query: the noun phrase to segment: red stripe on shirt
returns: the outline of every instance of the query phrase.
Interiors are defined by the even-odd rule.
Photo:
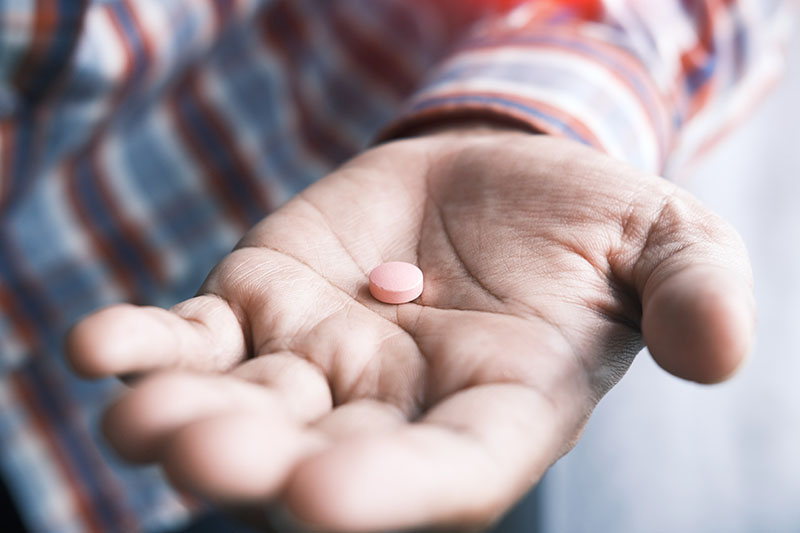
[[[34,322],[29,319],[17,303],[13,290],[4,285],[3,280],[0,278],[0,307],[3,311],[3,315],[10,323],[14,332],[18,335],[26,348],[32,349],[40,345],[39,338]]]
[[[126,217],[124,207],[126,198],[120,198],[110,190],[107,174],[102,170],[102,164],[100,160],[101,152],[96,149],[91,156],[91,173],[98,192],[102,199],[117,231],[127,244],[133,248],[147,270],[147,274],[159,282],[163,282],[166,277],[165,268],[161,261],[160,255],[155,252],[152,246],[148,243],[144,233],[136,222]],[[126,265],[120,257],[114,261],[122,268],[132,271],[132,266]],[[108,243],[113,247],[112,243]]]
[[[239,0],[210,0],[214,11],[215,19],[215,33],[218,34],[224,30],[227,22],[231,19],[231,15],[238,9]]]
[[[66,182],[66,189],[70,203],[73,207],[74,217],[80,222],[84,229],[83,233],[87,236],[97,254],[104,259],[111,270],[113,277],[123,289],[130,299],[137,294],[137,286],[135,277],[132,271],[118,258],[111,241],[98,227],[96,223],[89,214],[91,210],[83,206],[82,194],[78,185],[77,172],[81,159],[77,157],[72,159],[69,163],[64,165]],[[103,181],[94,179],[94,183]]]
[[[608,151],[603,143],[585,123],[577,117],[566,113],[558,107],[555,107],[546,102],[531,98],[515,96],[514,101],[536,109],[562,123],[573,131],[585,142],[603,151]],[[553,125],[548,121],[520,113],[522,118],[527,117],[527,120],[538,129],[548,133],[554,131]],[[491,97],[503,97],[503,95],[487,92],[482,94]]]
[[[336,37],[341,43],[344,49],[353,60],[351,64],[355,69],[360,77],[367,79],[375,85],[382,87],[388,92],[398,98],[407,96],[415,87],[418,81],[418,77],[403,60],[401,55],[402,50],[397,48],[393,49],[386,46],[386,42],[365,31],[358,22],[348,18],[341,8],[342,4],[332,3],[327,10],[329,17],[328,21],[331,25]]]
[[[190,70],[176,87],[171,97],[169,106],[175,118],[175,123],[182,142],[199,162],[212,189],[222,201],[224,209],[228,215],[242,230],[248,229],[255,221],[251,219],[239,203],[234,192],[229,188],[229,180],[236,179],[246,188],[250,200],[256,203],[259,208],[265,215],[274,202],[264,197],[267,192],[266,186],[260,183],[237,148],[234,133],[225,123],[221,115],[204,96],[199,87],[198,74],[196,70]],[[218,168],[218,164],[209,154],[208,149],[192,130],[179,107],[179,99],[189,96],[197,105],[198,111],[213,131],[215,138],[221,141],[221,146],[215,148],[229,157],[234,168],[235,176],[227,176],[224,169]]]
[[[43,411],[32,388],[25,377],[16,372],[10,375],[9,381],[14,393],[20,400],[18,404],[24,405],[37,435],[43,440],[49,451],[48,455],[54,459],[55,465],[67,482],[70,488],[68,492],[73,500],[84,525],[88,528],[89,532],[105,533],[102,522],[95,512],[89,495],[82,484],[80,476],[73,471],[69,458],[62,449],[58,440],[53,431],[51,422]]]
[[[13,140],[14,128],[12,121],[9,119],[0,120],[0,214],[4,209],[11,191],[12,171],[12,159],[14,156],[14,144]]]
[[[357,151],[358,147],[344,141],[340,132],[335,124],[328,124],[317,118],[312,111],[315,106],[306,102],[305,91],[309,88],[295,70],[307,60],[313,51],[297,48],[310,42],[309,30],[303,18],[294,11],[290,2],[278,0],[261,14],[261,34],[269,50],[278,54],[282,62],[289,83],[293,106],[298,114],[299,122],[299,134],[303,142],[311,151],[332,163],[340,163]]]
[[[531,126],[536,130],[542,132],[564,134],[553,123],[529,113],[516,109],[501,102],[494,103],[478,102],[472,103],[460,101],[451,107],[446,104],[438,105],[421,111],[417,111],[402,121],[393,125],[378,136],[382,139],[388,139],[402,134],[419,124],[438,121],[447,122],[449,114],[464,114],[482,113],[491,115],[497,113]],[[583,141],[603,151],[607,151],[600,139],[579,118],[567,114],[562,110],[547,103],[533,98],[488,91],[470,92],[466,96],[472,97],[505,100],[530,107],[563,124],[573,131]],[[466,95],[456,92],[451,93],[437,94],[435,98],[458,98]]]
[[[23,91],[28,86],[28,82],[45,56],[59,20],[58,0],[36,0],[34,10],[35,15],[30,45],[12,78],[13,85]]]
[[[715,18],[729,16],[729,7],[725,6],[725,1],[707,0],[693,4],[695,27],[697,34],[697,39],[695,45],[680,54],[681,69],[677,83],[680,88],[687,91],[683,94],[685,99],[682,120],[686,121],[692,118],[708,103],[709,99],[715,92],[712,87],[716,76],[710,75],[700,86],[690,89],[688,85],[688,77],[693,71],[701,70],[714,59],[716,53],[714,40],[715,36],[715,24],[720,24]]]

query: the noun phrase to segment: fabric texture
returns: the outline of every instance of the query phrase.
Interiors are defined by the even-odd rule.
[[[757,98],[778,74],[789,13],[788,2],[675,1],[647,2],[424,0],[0,0],[0,469],[28,527],[36,531],[157,531],[176,526],[189,515],[186,504],[165,485],[157,469],[124,466],[105,448],[97,430],[98,415],[119,386],[113,381],[87,382],[72,376],[63,359],[61,343],[65,330],[81,316],[104,305],[119,301],[168,306],[192,295],[207,273],[250,225],[377,138],[394,138],[415,125],[463,116],[504,118],[534,130],[575,138],[651,172],[673,172],[716,140]]]

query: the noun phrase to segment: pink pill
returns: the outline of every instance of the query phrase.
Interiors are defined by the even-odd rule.
[[[415,299],[423,292],[423,273],[416,265],[404,262],[387,262],[375,268],[369,275],[369,289],[374,298],[384,303],[395,304],[407,303]]]

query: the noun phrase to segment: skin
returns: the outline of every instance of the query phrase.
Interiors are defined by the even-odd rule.
[[[226,506],[255,509],[277,504],[306,526],[333,531],[366,531],[436,526],[481,527],[494,521],[531,487],[556,460],[573,447],[596,403],[623,375],[645,343],[660,366],[679,377],[709,384],[728,378],[740,365],[751,345],[755,315],[747,254],[735,231],[682,189],[566,139],[486,128],[457,128],[381,145],[348,162],[259,223],[211,273],[196,297],[167,310],[118,304],[87,317],[71,331],[66,345],[74,369],[87,377],[145,374],[108,409],[103,426],[110,444],[126,461],[161,464],[174,485]],[[426,275],[421,298],[404,305],[381,304],[369,296],[366,277],[372,268],[390,259],[416,263]]]

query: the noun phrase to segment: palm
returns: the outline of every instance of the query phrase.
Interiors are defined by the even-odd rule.
[[[199,297],[178,306],[173,313],[192,319],[189,323],[152,309],[174,340],[132,365],[92,357],[92,347],[75,347],[77,363],[96,373],[134,371],[165,366],[221,371],[214,374],[163,373],[148,380],[110,410],[107,429],[112,442],[128,459],[161,461],[175,482],[224,502],[256,504],[280,495],[297,516],[324,527],[359,529],[412,526],[427,523],[478,523],[494,518],[574,442],[595,403],[620,378],[641,346],[641,296],[676,270],[669,265],[689,246],[703,246],[680,233],[687,222],[664,207],[692,201],[656,178],[649,178],[567,141],[520,135],[455,138],[444,137],[390,144],[366,153],[309,189],[255,227],[209,277]],[[417,263],[425,274],[425,290],[417,301],[398,306],[379,303],[368,294],[366,280],[370,269],[390,259]],[[723,228],[715,245],[741,252]],[[656,317],[651,336],[657,344],[665,334]],[[722,309],[712,320],[732,322]]]

